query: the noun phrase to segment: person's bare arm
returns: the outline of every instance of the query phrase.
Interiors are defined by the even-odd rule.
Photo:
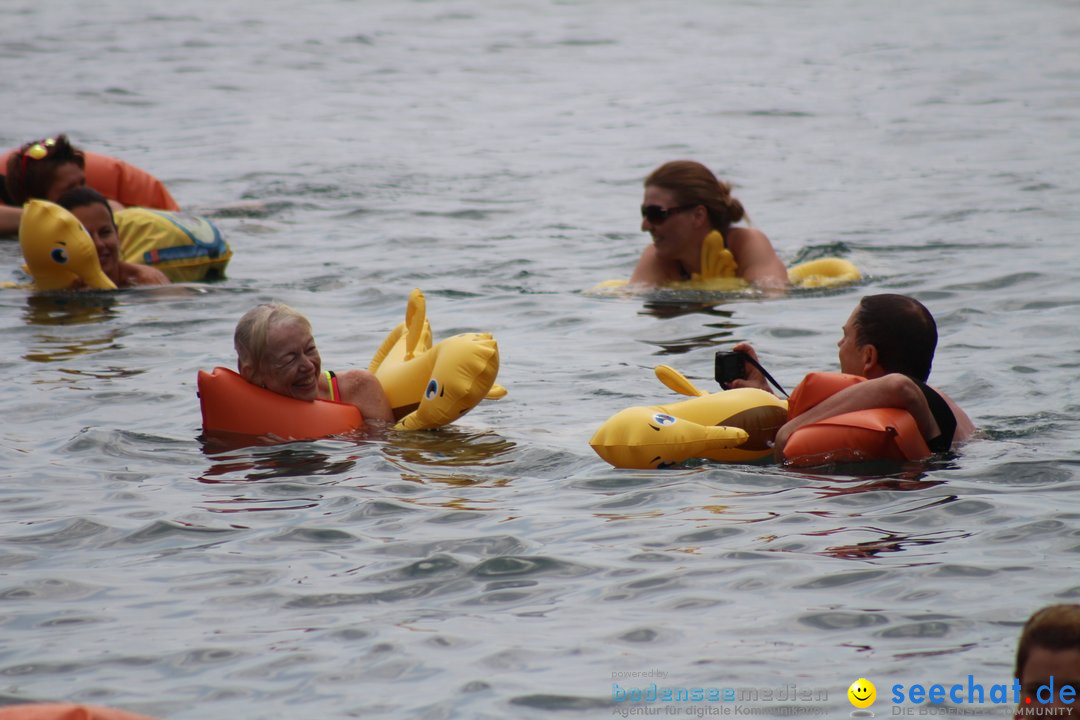
[[[172,283],[169,279],[160,269],[144,265],[132,263],[121,263],[122,286],[155,285],[168,285]]]
[[[914,418],[923,437],[929,441],[940,434],[940,429],[930,410],[923,393],[913,380],[899,373],[893,373],[850,386],[831,396],[806,412],[790,420],[781,427],[776,436],[774,449],[778,458],[782,457],[783,449],[792,433],[805,425],[845,413],[874,408],[898,408],[908,411]]]
[[[16,236],[18,232],[22,214],[22,208],[14,207],[4,205],[0,205],[0,236]]]
[[[629,281],[629,284],[647,286],[659,286],[670,281],[669,271],[665,268],[664,264],[657,255],[655,246],[649,245],[642,252],[638,262]]]
[[[738,266],[740,277],[750,283],[763,288],[784,288],[789,284],[787,271],[768,238],[764,233],[754,228],[739,227],[730,229],[728,244]]]
[[[373,373],[365,370],[351,370],[338,373],[339,386],[343,400],[356,406],[365,420],[374,420],[392,424],[395,419],[387,397],[380,383]]]

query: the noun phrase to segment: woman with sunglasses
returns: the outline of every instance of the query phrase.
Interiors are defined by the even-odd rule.
[[[722,182],[705,166],[693,161],[671,161],[657,168],[645,180],[641,230],[651,234],[654,243],[644,249],[630,280],[631,285],[657,286],[671,282],[722,277],[739,277],[760,288],[782,288],[788,285],[787,271],[764,233],[754,228],[732,226],[746,217],[742,204],[731,195],[731,186]]]

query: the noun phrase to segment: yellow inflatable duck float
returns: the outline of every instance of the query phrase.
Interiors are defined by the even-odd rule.
[[[702,391],[675,369],[662,365],[654,369],[659,380],[669,388],[694,399],[668,404],[624,409],[604,422],[589,441],[592,448],[604,460],[618,468],[653,469],[667,467],[696,457],[724,462],[753,462],[772,457],[772,439],[787,419],[787,403],[768,392],[747,388],[708,393]]]
[[[453,336],[433,345],[431,330],[426,317],[426,300],[420,289],[414,289],[408,299],[405,321],[391,331],[376,352],[368,369],[378,378],[386,393],[398,422],[394,428],[410,430],[436,428],[452,422],[469,411],[485,398],[496,399],[506,395],[506,389],[494,384],[499,366],[498,345],[490,333],[466,333]]]
[[[87,288],[116,289],[116,284],[102,272],[93,240],[73,214],[58,205],[42,200],[31,200],[24,206],[19,229],[19,240],[25,263],[23,268],[32,278],[32,288],[45,291],[69,289],[80,280]],[[16,285],[4,284],[9,287]]]

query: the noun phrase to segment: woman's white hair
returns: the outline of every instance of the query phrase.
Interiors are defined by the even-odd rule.
[[[248,365],[257,371],[262,369],[263,359],[267,350],[267,340],[270,330],[274,325],[285,322],[292,322],[300,325],[310,332],[311,326],[307,318],[289,306],[278,303],[259,304],[247,312],[238,321],[234,334],[234,346],[237,354],[238,366]]]

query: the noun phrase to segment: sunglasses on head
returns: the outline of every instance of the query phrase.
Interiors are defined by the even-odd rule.
[[[22,170],[25,172],[29,160],[41,160],[47,158],[55,148],[58,141],[54,138],[47,138],[29,144],[25,146],[21,154],[21,158]]]
[[[694,204],[674,207],[665,209],[658,205],[642,205],[640,209],[643,218],[647,220],[652,224],[660,224],[666,221],[670,216],[683,211],[694,209],[698,205]]]

